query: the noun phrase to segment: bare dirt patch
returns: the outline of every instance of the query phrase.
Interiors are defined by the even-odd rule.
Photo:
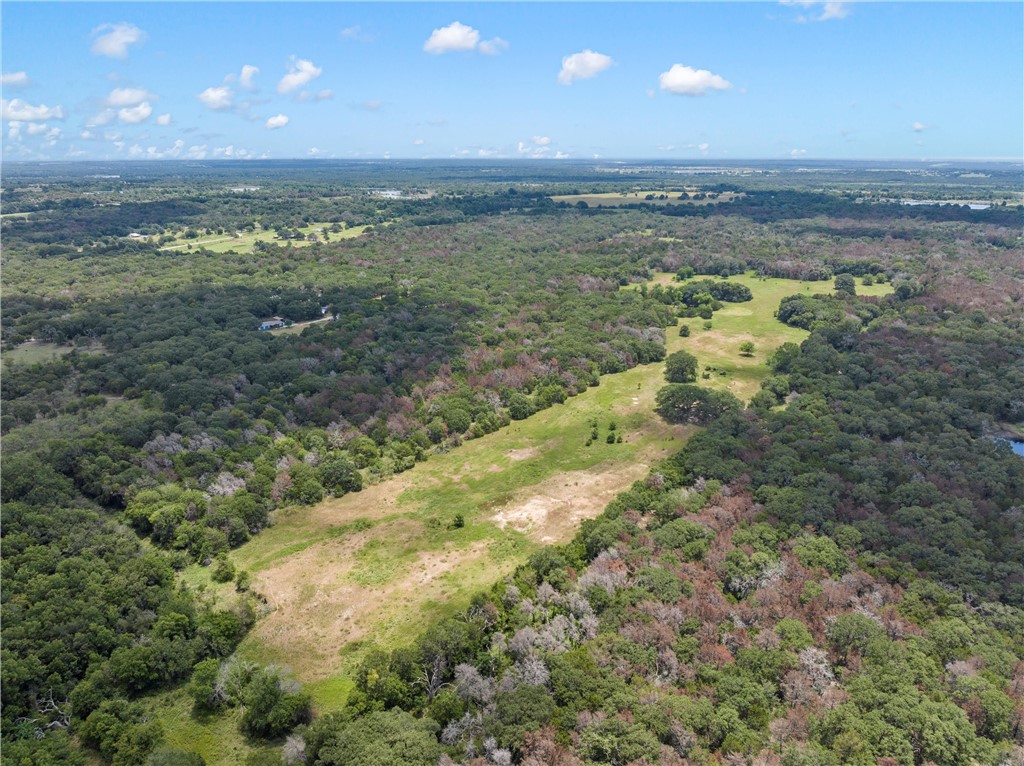
[[[563,543],[570,540],[582,520],[597,517],[615,496],[648,472],[649,466],[643,461],[611,468],[598,466],[591,470],[567,472],[550,478],[523,491],[520,496],[503,506],[490,519],[501,528],[510,527],[527,535],[541,544]]]
[[[512,461],[520,461],[525,460],[539,456],[541,454],[541,450],[536,447],[525,447],[527,448],[514,449],[506,451],[505,455]]]

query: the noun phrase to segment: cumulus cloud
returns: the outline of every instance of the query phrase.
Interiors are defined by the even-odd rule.
[[[102,126],[110,124],[116,118],[116,111],[113,109],[107,108],[95,115],[87,124],[87,126]]]
[[[424,51],[433,54],[441,54],[451,52],[471,52],[476,51],[484,55],[497,55],[508,47],[508,42],[499,37],[481,41],[480,31],[456,21],[449,25],[435,29],[423,46]]]
[[[558,75],[558,82],[564,85],[570,85],[574,80],[591,78],[610,67],[615,62],[609,56],[586,49],[586,50],[566,56],[562,60],[562,67]]]
[[[559,160],[566,159],[570,159],[571,155],[559,151],[554,155],[554,159]]]
[[[21,121],[30,122],[45,121],[51,119],[64,119],[63,107],[59,105],[51,108],[44,104],[34,106],[20,99],[1,99],[0,104],[0,119],[8,121]]]
[[[149,102],[144,101],[136,106],[123,108],[118,111],[118,118],[123,122],[130,124],[137,124],[149,118],[153,111],[153,109]]]
[[[222,110],[231,108],[233,104],[233,92],[227,85],[210,87],[201,92],[197,97],[204,105],[213,110]]]
[[[5,87],[24,87],[28,85],[30,81],[26,72],[22,71],[16,72],[7,72],[0,74],[0,83]]]
[[[321,101],[333,99],[334,95],[332,89],[323,89],[317,93],[314,97],[314,101],[319,102]]]
[[[825,21],[843,19],[849,15],[851,3],[846,0],[780,0],[782,5],[797,7],[807,10],[811,15],[800,14],[795,20],[801,24],[810,21]]]
[[[156,119],[156,124],[162,126],[168,126],[172,124],[172,115],[169,113],[160,115]]]
[[[434,29],[428,40],[424,43],[423,50],[429,53],[436,54],[458,51],[472,51],[476,49],[480,39],[480,31],[456,21],[448,26]]]
[[[92,53],[113,58],[122,59],[127,58],[129,46],[141,43],[146,39],[146,33],[132,24],[122,22],[117,24],[105,24],[93,29],[92,34],[94,39],[91,49]]]
[[[551,148],[551,138],[547,136],[537,135],[532,137],[529,143],[520,141],[517,145],[517,150],[519,154],[530,158],[539,159],[550,156]]]
[[[794,158],[798,158],[803,156],[807,154],[807,150],[800,148],[794,148],[789,152],[790,156]]]
[[[304,86],[321,75],[323,69],[316,66],[309,60],[293,58],[289,66],[289,72],[278,82],[277,93],[286,94]]]
[[[415,139],[412,143],[417,146],[421,146],[425,144],[425,141],[422,139]]]
[[[278,114],[266,120],[265,127],[272,130],[281,128],[287,125],[290,119],[284,114]]]
[[[81,139],[88,140],[92,140],[96,138],[96,134],[89,130],[82,130],[79,135]]]
[[[239,77],[239,83],[243,88],[250,89],[254,88],[255,86],[253,79],[260,71],[259,67],[247,64],[244,64]]]
[[[31,123],[26,126],[27,133],[30,135],[37,135],[45,133],[51,128],[45,123]]]
[[[359,24],[339,30],[339,38],[344,41],[359,42],[365,42],[363,43],[373,42],[375,38],[372,34],[365,32]]]
[[[146,90],[141,88],[116,88],[109,93],[106,99],[106,104],[111,107],[123,107],[132,106],[155,97]]]
[[[700,143],[697,148],[703,154],[707,155],[711,146],[707,143]]]
[[[490,40],[481,41],[476,49],[483,55],[494,56],[498,55],[509,46],[508,42],[499,37],[495,37]]]
[[[703,96],[710,90],[721,91],[731,88],[732,84],[719,75],[703,69],[697,69],[679,64],[675,64],[667,71],[659,74],[659,85],[661,89],[677,95],[696,96]]]
[[[913,132],[922,132],[926,130],[928,126],[924,124],[919,121],[915,121],[912,125]]]

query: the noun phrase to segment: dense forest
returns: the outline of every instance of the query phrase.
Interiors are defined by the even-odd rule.
[[[141,699],[157,690],[187,688],[199,717],[241,711],[240,730],[252,742],[280,745],[252,755],[252,763],[363,764],[901,764],[1007,764],[1024,755],[1024,462],[1001,436],[1018,437],[1024,420],[1024,258],[1021,211],[995,177],[990,208],[904,206],[858,194],[858,168],[815,172],[825,191],[778,168],[746,180],[697,178],[706,190],[743,192],[730,202],[600,208],[554,202],[550,195],[626,188],[599,167],[511,169],[499,184],[454,166],[399,163],[383,176],[355,165],[223,165],[161,173],[125,164],[113,178],[21,167],[4,180],[3,220],[2,755],[4,764],[200,764],[199,755],[168,747]],[[250,663],[232,654],[265,606],[229,553],[273,523],[276,510],[349,494],[601,385],[601,377],[666,359],[666,332],[751,300],[751,291],[729,277],[745,273],[820,282],[821,290],[783,299],[773,320],[810,334],[771,353],[761,390],[748,402],[702,385],[695,359],[672,355],[656,410],[665,421],[701,426],[685,446],[580,528],[570,544],[543,549],[455,617],[431,625],[405,648],[367,655],[342,710],[324,715],[281,668]],[[179,573],[196,562],[234,586],[229,604],[187,586]],[[278,233],[274,243],[214,252],[203,239],[258,230]],[[891,170],[892,191],[936,188]],[[669,184],[657,167],[643,167],[629,183]],[[317,223],[322,235],[296,247],[290,232]],[[268,316],[304,324],[269,333],[256,329]],[[858,297],[857,285],[892,284],[888,297]],[[655,272],[676,273],[678,283],[647,286]],[[52,351],[43,359],[18,356],[41,344]],[[392,185],[404,190],[397,199],[372,193]]]

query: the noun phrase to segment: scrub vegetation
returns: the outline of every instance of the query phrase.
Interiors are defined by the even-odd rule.
[[[18,167],[4,178],[3,395],[3,764],[709,764],[1006,764],[1020,757],[1024,715],[1024,463],[1004,440],[1024,424],[1020,207],[898,206],[888,197],[1013,199],[1010,180],[948,170],[947,186],[889,169],[884,191],[850,170],[737,178],[638,166],[627,184],[588,164],[482,167],[472,173],[438,164],[218,163],[168,167],[125,165],[121,178],[100,177],[88,167]],[[285,331],[257,329],[272,317],[295,323]],[[402,189],[395,199],[370,193],[380,187]]]

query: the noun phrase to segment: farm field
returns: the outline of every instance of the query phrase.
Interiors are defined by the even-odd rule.
[[[230,555],[235,567],[252,573],[254,586],[267,600],[268,611],[237,650],[244,659],[285,668],[309,691],[322,713],[341,707],[351,686],[351,673],[370,648],[393,649],[437,618],[464,608],[473,595],[514,569],[542,545],[569,541],[582,520],[596,516],[615,495],[643,476],[655,462],[679,449],[694,427],[665,425],[653,412],[654,397],[664,383],[662,363],[601,377],[601,384],[572,399],[418,465],[411,470],[356,493],[308,507],[279,509],[272,526]],[[668,352],[686,349],[717,371],[699,382],[749,399],[769,372],[765,360],[780,343],[801,341],[808,333],[778,323],[773,314],[781,298],[800,292],[826,292],[832,283],[760,278],[749,275],[730,278],[751,287],[753,301],[728,305],[714,314],[711,330],[701,330],[702,320],[688,320],[694,333],[681,339],[676,328],[666,329]],[[223,742],[241,740],[233,728],[222,736],[197,738],[208,764],[228,764],[236,751]],[[161,702],[157,713],[174,740],[188,738],[183,732],[197,724],[175,704]],[[227,601],[233,597],[233,586],[212,584],[209,568],[191,566],[183,574],[184,582]],[[753,358],[739,357],[738,345],[746,339],[757,344]],[[623,443],[607,444],[608,425],[614,421]],[[862,294],[884,294],[888,284],[857,288]],[[670,284],[673,274],[657,274],[649,284]],[[596,418],[600,437],[585,447]]]

